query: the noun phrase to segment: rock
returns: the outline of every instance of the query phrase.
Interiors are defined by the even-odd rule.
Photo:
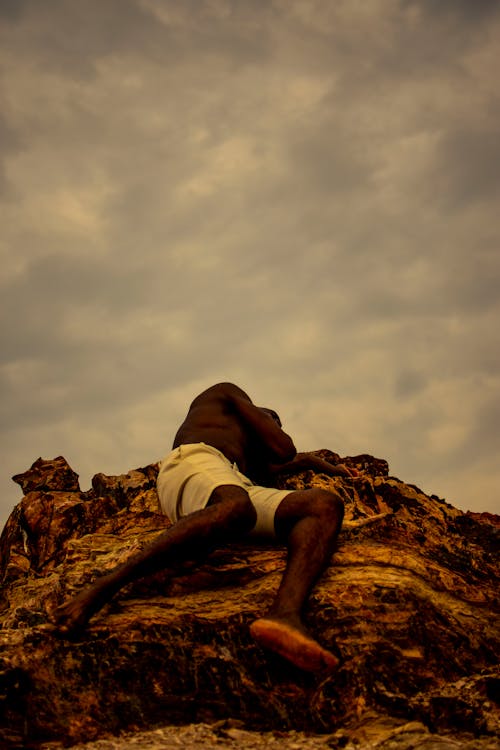
[[[466,738],[458,739],[433,734],[420,722],[411,722],[404,724],[393,722],[368,722],[354,734],[348,735],[343,729],[331,734],[310,734],[293,730],[266,732],[249,731],[238,726],[231,720],[225,720],[214,723],[177,726],[167,726],[147,731],[140,731],[72,746],[72,750],[154,750],[177,750],[180,746],[187,750],[222,750],[236,747],[240,750],[252,750],[271,747],[276,750],[417,750],[498,750],[498,743],[495,737],[478,739]]]
[[[340,459],[363,473],[349,480],[308,472],[281,478],[281,486],[296,488],[314,486],[338,488],[345,500],[346,515],[336,554],[310,599],[306,619],[314,635],[341,658],[340,670],[325,679],[305,674],[260,649],[249,636],[248,625],[268,608],[285,562],[285,550],[272,545],[240,544],[216,551],[199,568],[188,564],[129,586],[92,620],[84,635],[72,642],[55,636],[47,623],[49,611],[147,543],[170,524],[159,511],[155,484],[158,467],[154,464],[112,478],[98,473],[89,492],[80,491],[77,476],[62,457],[49,461],[37,460],[30,470],[14,478],[26,494],[7,522],[0,540],[0,577],[3,582],[0,617],[0,747],[41,747],[42,743],[80,743],[123,732],[164,726],[237,720],[225,739],[239,743],[248,730],[289,733],[296,732],[322,734],[328,747],[366,746],[388,750],[413,747],[491,750],[499,731],[500,635],[498,624],[499,524],[496,515],[464,513],[440,499],[388,475],[387,462],[364,455]],[[340,457],[325,449],[317,454],[332,461]]]

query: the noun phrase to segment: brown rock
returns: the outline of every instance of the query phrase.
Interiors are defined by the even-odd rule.
[[[46,491],[63,491],[72,492],[80,490],[78,479],[78,475],[71,468],[63,457],[59,456],[51,461],[46,461],[40,458],[35,461],[29,470],[13,477],[13,481],[20,485],[25,495],[35,490]]]
[[[271,545],[241,544],[217,551],[198,569],[188,565],[127,587],[92,621],[84,636],[74,643],[55,637],[47,625],[47,612],[152,539],[169,521],[159,513],[155,484],[156,464],[113,478],[98,473],[89,492],[80,492],[77,476],[61,457],[50,461],[38,460],[28,472],[15,478],[27,493],[7,522],[0,541],[0,575],[3,582],[0,618],[0,747],[24,747],[46,741],[81,742],[111,733],[156,725],[210,721],[232,717],[249,729],[327,732],[341,745],[362,739],[367,726],[392,728],[419,721],[426,731],[467,736],[477,747],[490,746],[499,724],[498,531],[497,521],[466,513],[389,475],[386,462],[365,455],[341,460],[362,470],[360,477],[344,480],[310,472],[282,478],[282,487],[335,486],[343,493],[346,505],[345,522],[333,562],[311,596],[306,619],[314,635],[342,659],[339,671],[325,679],[306,675],[259,649],[249,637],[248,625],[268,607],[284,566],[285,550]],[[323,458],[340,460],[336,453],[317,451]]]

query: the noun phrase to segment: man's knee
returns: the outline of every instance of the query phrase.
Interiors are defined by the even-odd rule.
[[[293,492],[283,500],[276,513],[275,522],[276,533],[280,537],[286,537],[296,523],[305,518],[317,518],[325,528],[338,532],[342,523],[344,512],[344,504],[339,494],[333,491],[317,488],[313,488],[308,490]]]
[[[317,488],[311,490],[311,496],[308,503],[309,509],[308,515],[313,515],[327,522],[333,522],[338,523],[342,521],[344,513],[344,504],[342,499],[338,493],[328,490]]]
[[[223,518],[225,523],[233,529],[235,533],[245,533],[251,530],[255,525],[257,516],[256,511],[247,493],[243,488],[233,485],[224,485],[216,488],[212,493],[208,505],[218,507],[220,513]]]

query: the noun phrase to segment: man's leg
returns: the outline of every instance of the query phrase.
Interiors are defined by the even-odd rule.
[[[250,531],[255,524],[256,516],[255,510],[245,490],[239,486],[225,485],[214,490],[206,507],[183,518],[157,537],[150,545],[108,574],[98,579],[88,588],[71,600],[54,611],[53,620],[60,632],[70,634],[84,627],[92,616],[97,612],[126,584],[169,567],[174,563],[190,559],[196,559],[204,552],[241,537]]]
[[[302,609],[313,586],[330,561],[343,518],[343,502],[337,494],[321,489],[312,489],[292,493],[283,500],[276,512],[275,525],[278,538],[286,540],[288,548],[288,559],[285,572],[275,600],[266,616],[255,621],[250,629],[255,640],[265,647],[278,653],[299,667],[309,671],[329,671],[337,667],[338,661],[334,655],[320,646],[308,633],[302,621]]]

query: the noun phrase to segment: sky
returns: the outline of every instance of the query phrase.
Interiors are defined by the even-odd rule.
[[[299,450],[330,449],[345,456],[366,453],[388,460],[391,474],[464,510],[500,512],[500,257],[499,248],[500,150],[500,3],[493,0],[69,0],[0,0],[0,171],[1,439],[0,524],[22,496],[10,477],[27,469],[39,457],[65,456],[87,490],[93,473],[120,474],[165,456],[193,397],[219,380],[236,382],[257,404],[276,408]]]

